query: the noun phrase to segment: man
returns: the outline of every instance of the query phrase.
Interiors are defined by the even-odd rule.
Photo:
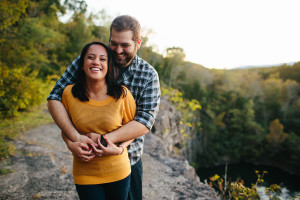
[[[113,132],[106,134],[106,137],[114,143],[124,142],[136,138],[128,147],[128,152],[132,169],[131,178],[131,184],[128,199],[142,199],[142,164],[141,157],[143,149],[144,136],[152,127],[159,108],[160,98],[160,88],[158,75],[154,68],[142,59],[137,56],[137,51],[141,45],[141,28],[139,22],[134,18],[127,15],[123,15],[114,19],[110,28],[110,34],[109,45],[113,53],[113,58],[120,70],[119,83],[128,87],[135,99],[137,107],[137,112],[134,120],[126,124],[122,127]],[[73,151],[73,154],[83,160],[88,161],[92,159],[91,151],[88,145],[94,143],[96,134],[92,133],[88,134],[89,137],[79,134],[72,124],[64,107],[61,102],[61,96],[64,89],[67,85],[72,84],[76,81],[76,72],[78,70],[78,58],[76,58],[56,84],[47,99],[49,110],[55,122],[61,129],[63,133],[67,137],[78,147],[76,151]]]

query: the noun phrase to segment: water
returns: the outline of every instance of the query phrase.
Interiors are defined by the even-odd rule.
[[[285,200],[289,200],[296,197],[296,196],[300,196],[300,176],[292,175],[280,169],[273,167],[263,166],[259,166],[248,164],[232,164],[228,165],[227,174],[227,180],[231,181],[235,181],[238,179],[243,180],[246,186],[250,187],[251,185],[256,183],[257,179],[257,175],[256,175],[255,171],[261,171],[259,172],[267,171],[268,173],[264,175],[263,180],[264,178],[264,183],[260,185],[258,191],[262,200],[267,199],[264,193],[264,189],[268,187],[272,184],[276,184],[282,187],[282,192],[279,199]],[[197,169],[197,173],[203,183],[205,179],[209,182],[209,178],[217,174],[221,176],[224,180],[225,166],[218,166],[220,167],[204,168]]]

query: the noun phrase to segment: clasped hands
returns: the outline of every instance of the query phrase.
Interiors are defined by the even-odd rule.
[[[87,162],[93,159],[94,157],[99,156],[118,155],[122,153],[122,148],[117,146],[113,143],[104,135],[103,136],[107,143],[106,147],[102,145],[100,141],[100,136],[102,135],[95,133],[89,133],[85,135],[80,135],[79,140],[75,142],[68,143],[68,147],[73,154],[75,156],[81,160]]]

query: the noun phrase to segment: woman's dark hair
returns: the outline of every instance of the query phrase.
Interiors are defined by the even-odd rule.
[[[78,67],[77,74],[76,73],[77,80],[75,84],[72,89],[72,95],[82,101],[89,101],[89,99],[87,95],[86,78],[86,77],[85,73],[83,69],[84,65],[84,59],[87,52],[91,45],[99,45],[104,47],[107,53],[108,57],[107,62],[108,60],[108,68],[107,73],[105,77],[105,79],[107,87],[107,95],[111,96],[118,100],[121,96],[123,92],[125,97],[126,93],[125,88],[118,84],[118,82],[119,70],[116,65],[114,65],[112,60],[111,51],[104,43],[100,42],[92,42],[85,45],[82,50],[80,56],[78,63]]]

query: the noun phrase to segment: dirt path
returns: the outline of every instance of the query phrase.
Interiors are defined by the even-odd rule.
[[[69,199],[71,200],[78,199],[72,176],[72,156],[61,138],[59,128],[54,124],[48,124],[25,132],[20,139],[14,141],[16,148],[15,156],[0,162],[0,167],[13,170],[14,172],[0,177],[0,199],[6,200],[33,199]],[[160,138],[150,133],[146,136],[145,151],[143,157],[144,174],[143,189],[143,199],[208,199],[216,199],[214,191],[206,185],[200,183],[195,176],[194,172],[185,160],[173,157],[166,157],[167,153],[162,151]]]

